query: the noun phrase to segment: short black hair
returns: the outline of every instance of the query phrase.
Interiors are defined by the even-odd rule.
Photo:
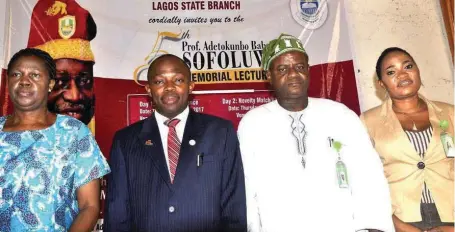
[[[46,52],[39,49],[31,48],[26,48],[19,51],[13,55],[9,62],[7,66],[7,74],[11,74],[9,73],[12,68],[12,67],[20,58],[25,57],[34,56],[40,59],[44,62],[46,70],[48,71],[48,75],[50,79],[55,79],[56,77],[56,65],[52,57]]]
[[[188,74],[189,79],[191,80],[191,73],[190,66],[181,58],[175,55],[171,54],[163,54],[152,61],[149,66],[147,76],[147,80],[150,81],[150,75],[152,68],[158,61],[167,58],[171,58],[176,59],[180,62],[186,67]]]
[[[381,74],[382,75],[381,71],[381,67],[384,59],[389,53],[396,52],[401,52],[407,55],[414,61],[414,58],[405,50],[401,48],[397,47],[389,47],[382,52],[378,59],[376,63],[376,73],[379,80],[382,80]]]

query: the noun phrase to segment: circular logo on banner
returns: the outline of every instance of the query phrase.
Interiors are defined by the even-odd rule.
[[[293,18],[301,25],[308,29],[316,29],[323,25],[327,18],[328,11],[327,0],[290,0],[290,7]]]

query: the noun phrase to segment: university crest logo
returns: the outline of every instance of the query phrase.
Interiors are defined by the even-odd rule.
[[[74,34],[76,30],[76,20],[75,16],[69,15],[59,18],[58,23],[59,21],[59,34],[63,39],[67,39],[71,38]]]
[[[328,10],[327,0],[290,0],[290,6],[292,15],[295,20],[301,25],[308,29],[316,29],[323,25],[327,18]]]

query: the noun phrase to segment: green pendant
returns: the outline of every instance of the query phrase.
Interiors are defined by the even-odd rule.
[[[453,159],[453,152],[448,152],[450,151],[454,149],[455,149],[454,144],[453,138],[448,133],[444,131],[445,132],[441,132],[441,136],[440,134],[442,144],[444,149],[444,151],[447,157],[452,157]]]
[[[336,168],[338,183],[340,188],[348,188],[349,186],[347,171],[345,164],[340,159],[336,164]]]

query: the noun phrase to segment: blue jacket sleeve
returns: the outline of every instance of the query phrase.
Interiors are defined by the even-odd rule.
[[[221,200],[222,214],[222,228],[226,231],[247,231],[246,204],[245,185],[244,174],[238,139],[232,124],[229,124],[227,129],[225,149],[224,150],[224,158],[222,178],[222,196]]]
[[[111,232],[123,232],[131,231],[130,221],[129,196],[127,177],[127,173],[124,154],[121,149],[120,142],[115,135],[109,158],[109,164],[111,168],[111,172],[107,177],[107,193],[105,205],[104,224],[104,231]]]

